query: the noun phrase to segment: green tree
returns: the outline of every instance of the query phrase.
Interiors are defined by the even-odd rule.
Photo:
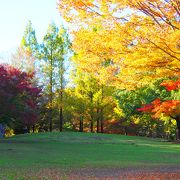
[[[36,38],[36,34],[34,29],[33,29],[31,21],[28,21],[27,25],[26,25],[25,29],[21,42],[20,46],[18,47],[16,51],[12,56],[12,62],[13,66],[17,67],[24,71],[29,72],[34,72],[36,69],[36,59],[39,46]]]
[[[43,60],[44,61],[44,65],[43,72],[44,70],[45,79],[48,80],[48,86],[46,86],[47,91],[48,89],[49,101],[49,120],[50,118],[49,126],[49,130],[52,131],[53,121],[53,100],[55,93],[55,92],[58,88],[59,92],[59,122],[59,130],[62,131],[63,123],[63,104],[62,106],[63,100],[63,93],[65,85],[65,72],[66,68],[65,67],[65,63],[68,59],[68,55],[70,47],[70,42],[68,38],[68,35],[65,29],[66,28],[61,27],[60,29],[53,23],[51,23],[48,28],[47,32],[44,37],[41,46],[39,54],[39,58]]]
[[[91,75],[91,74],[83,72],[77,66],[75,72],[74,70],[73,79],[74,87],[72,91],[72,95],[75,99],[72,105],[74,107],[74,111],[73,111],[75,115],[79,120],[79,131],[82,131],[84,126],[86,129],[86,131],[94,132],[96,127],[96,132],[100,132],[103,133],[104,131],[104,124],[108,119],[112,117],[112,113],[114,104],[115,104],[112,95],[114,91],[112,87],[109,87],[105,85],[99,84],[99,83],[96,78]]]
[[[134,130],[136,134],[140,134],[145,135],[152,136],[153,133],[157,135],[162,137],[162,134],[164,134],[167,128],[166,125],[167,127],[168,122],[166,121],[163,122],[158,120],[154,121],[151,116],[146,114],[142,114],[137,111],[138,108],[142,106],[142,104],[148,104],[157,98],[165,98],[171,95],[170,94],[170,93],[165,90],[164,88],[159,86],[159,83],[163,80],[159,80],[154,83],[151,83],[147,86],[134,90],[121,90],[117,91],[116,95],[117,103],[116,114],[118,114],[122,127],[124,127],[124,131],[127,135],[127,129],[132,125],[134,125]]]

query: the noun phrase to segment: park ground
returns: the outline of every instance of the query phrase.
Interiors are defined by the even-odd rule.
[[[180,179],[180,144],[173,142],[167,142],[167,140],[142,137],[106,134],[88,133],[66,132],[61,133],[57,132],[47,133],[32,134],[18,135],[0,140],[0,179],[15,180],[31,180],[42,179],[54,180],[65,179],[115,179],[171,179],[173,180]]]

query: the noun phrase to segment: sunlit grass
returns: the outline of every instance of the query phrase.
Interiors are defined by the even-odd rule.
[[[27,177],[27,174],[42,174],[43,169],[52,169],[50,173],[58,174],[57,172],[61,173],[61,176],[66,177],[66,172],[67,174],[72,170],[86,168],[135,168],[146,169],[158,166],[176,166],[180,165],[180,145],[171,143],[161,139],[157,139],[138,137],[134,137],[117,135],[101,134],[62,132],[64,133],[53,132],[55,133],[50,133],[30,134],[14,136],[13,137],[0,140],[0,171],[1,177],[3,173],[10,176],[10,177],[23,175],[23,172]]]

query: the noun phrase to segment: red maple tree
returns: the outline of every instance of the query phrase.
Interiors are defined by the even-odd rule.
[[[34,74],[33,73],[29,73],[23,72],[18,69],[15,68],[8,65],[0,65],[0,119],[0,123],[2,123],[6,124],[10,126],[13,124],[19,123],[23,126],[29,128],[36,123],[37,119],[38,119],[38,115],[36,111],[38,106],[38,99],[41,95],[41,89],[37,87],[33,81]]]
[[[136,109],[139,111],[151,113],[154,118],[158,118],[161,114],[163,114],[172,118],[176,120],[177,127],[176,130],[176,138],[179,142],[180,140],[180,100],[175,100],[173,99],[161,101],[159,98],[157,98],[149,104],[144,105],[140,108]],[[162,82],[160,85],[165,87],[167,91],[173,91],[171,90],[179,91],[180,89],[180,79],[179,79],[175,81],[171,80]]]

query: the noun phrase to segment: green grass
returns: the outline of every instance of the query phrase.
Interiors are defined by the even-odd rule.
[[[13,174],[13,173],[30,171],[34,172],[40,169],[52,168],[53,169],[61,169],[67,171],[70,169],[75,169],[87,167],[92,168],[105,168],[112,167],[116,168],[131,167],[140,167],[165,166],[175,166],[180,165],[180,144],[166,142],[160,139],[155,139],[140,137],[134,137],[118,135],[102,134],[81,133],[71,132],[65,132],[61,133],[55,132],[53,133],[48,133],[30,134],[14,136],[10,138],[2,139],[0,141],[0,178],[4,172],[4,174]]]

